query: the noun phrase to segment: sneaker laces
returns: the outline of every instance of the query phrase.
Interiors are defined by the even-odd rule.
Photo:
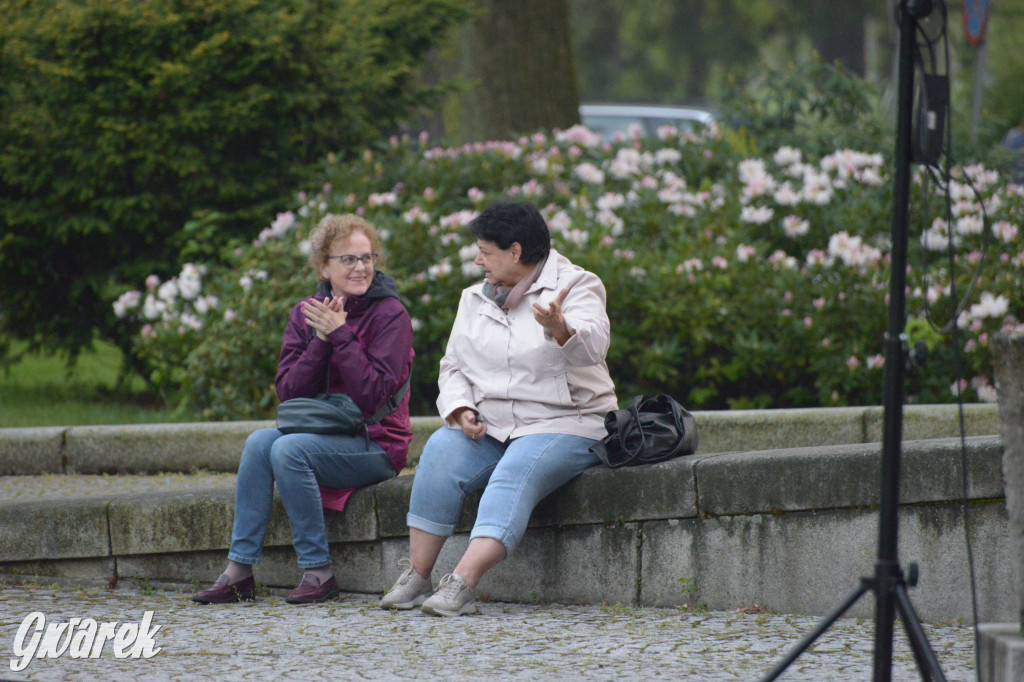
[[[411,581],[414,576],[419,579],[423,580],[422,576],[415,570],[410,559],[408,558],[401,558],[398,563],[399,567],[404,570],[399,579],[398,584],[404,585]]]
[[[462,577],[452,573],[443,577],[438,584],[435,594],[445,599],[454,599],[464,587],[469,585]]]

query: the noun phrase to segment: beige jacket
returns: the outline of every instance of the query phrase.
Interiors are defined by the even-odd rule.
[[[553,249],[539,275],[516,306],[507,313],[483,294],[483,282],[464,289],[445,353],[440,363],[438,410],[452,428],[458,428],[450,417],[457,408],[468,407],[477,411],[487,426],[487,434],[501,441],[535,433],[560,433],[599,439],[605,437],[604,414],[618,408],[614,388],[605,360],[610,342],[610,325],[606,310],[606,292],[599,277],[576,266]],[[533,317],[532,303],[548,304],[563,287],[569,289],[561,308],[572,336],[561,348]]]

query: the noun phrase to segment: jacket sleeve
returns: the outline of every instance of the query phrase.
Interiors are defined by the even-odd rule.
[[[367,338],[365,349],[351,329],[344,325],[333,331],[326,342],[312,333],[308,346],[299,329],[306,326],[299,305],[292,311],[283,341],[276,382],[278,396],[282,400],[298,397],[310,397],[327,389],[327,365],[331,366],[330,391],[346,393],[357,403],[365,415],[371,415],[391,398],[411,371],[413,333],[409,314],[397,299],[386,299],[376,305],[384,306],[374,317],[371,333]]]
[[[381,307],[375,315],[370,335],[364,339],[365,345],[360,343],[353,332],[343,325],[329,335],[329,345],[333,347],[332,360],[332,392],[342,392],[348,394],[360,407],[367,416],[371,415],[388,401],[403,383],[411,370],[413,338],[411,319],[405,307],[395,298],[381,300],[377,305]]]
[[[438,383],[439,393],[437,404],[439,415],[450,425],[454,424],[450,418],[451,414],[460,407],[466,407],[476,409],[472,386],[470,382],[460,369],[460,362],[454,350],[453,340],[459,336],[466,333],[466,315],[470,314],[467,310],[468,294],[465,290],[462,295],[446,348],[446,351],[440,362]]]
[[[310,397],[325,391],[331,345],[319,339],[305,323],[300,303],[293,308],[284,331],[275,384],[279,399],[282,401],[297,397]]]
[[[605,360],[610,344],[610,322],[606,309],[606,291],[600,279],[592,273],[584,272],[574,283],[560,284],[558,289],[569,288],[561,310],[572,335],[560,349],[571,366],[583,367],[598,364]],[[558,344],[550,334],[545,333],[545,337],[553,344]]]

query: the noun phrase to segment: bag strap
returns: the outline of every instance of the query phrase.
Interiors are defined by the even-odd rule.
[[[401,387],[389,398],[387,402],[378,409],[370,418],[366,420],[366,424],[377,424],[384,418],[396,410],[405,396],[409,389],[411,380],[411,369],[409,375]]]
[[[644,399],[643,394],[634,397],[626,410],[615,411],[616,427],[620,445],[623,451],[629,456],[620,463],[616,463],[614,467],[628,466],[639,458],[645,442],[645,436],[639,414],[639,406]],[[640,435],[639,441],[635,448],[630,448],[627,442],[627,437],[633,429],[633,424]]]

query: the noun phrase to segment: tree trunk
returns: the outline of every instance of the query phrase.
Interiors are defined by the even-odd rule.
[[[579,102],[572,52],[568,0],[482,0],[483,13],[464,27],[459,35],[459,55],[454,69],[467,83],[468,89],[456,95],[457,105],[446,107],[444,122],[446,135],[459,142],[506,138],[513,134],[531,133],[539,129],[566,128],[579,122],[578,108]]]

